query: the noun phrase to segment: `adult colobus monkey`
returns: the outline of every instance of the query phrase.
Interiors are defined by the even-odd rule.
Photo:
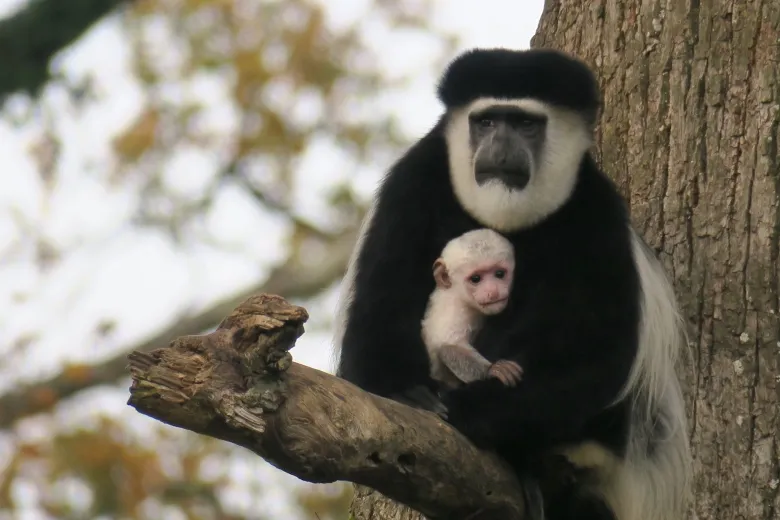
[[[685,507],[690,471],[690,458],[683,399],[673,366],[683,337],[673,290],[658,261],[632,228],[623,199],[589,153],[599,106],[599,91],[592,73],[583,63],[551,50],[512,51],[500,49],[469,51],[450,63],[437,91],[447,110],[436,125],[394,165],[382,183],[365,223],[346,277],[342,309],[343,328],[336,334],[336,345],[342,345],[337,374],[368,391],[392,398],[428,395],[434,387],[420,329],[428,297],[435,286],[430,267],[447,241],[472,229],[485,226],[500,232],[514,244],[517,268],[507,310],[486,320],[473,345],[489,360],[510,359],[524,368],[523,380],[513,388],[493,378],[476,381],[442,394],[448,421],[480,447],[496,450],[520,473],[535,473],[539,457],[565,456],[577,470],[576,486],[566,500],[549,500],[545,507],[547,519],[681,520]]]

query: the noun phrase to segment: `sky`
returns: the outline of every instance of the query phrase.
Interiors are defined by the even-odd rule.
[[[130,52],[114,17],[101,22],[57,59],[54,67],[71,72],[95,70],[105,99],[84,116],[73,117],[51,91],[52,120],[68,137],[53,198],[44,198],[41,181],[28,154],[36,129],[18,129],[0,120],[0,151],[4,173],[0,180],[0,252],[19,237],[18,218],[26,223],[22,233],[40,233],[69,252],[55,268],[41,274],[20,257],[0,258],[0,346],[28,333],[43,331],[39,340],[15,362],[14,374],[22,378],[36,379],[55,373],[64,360],[96,362],[168,326],[181,312],[194,311],[263,278],[271,267],[284,257],[284,225],[276,217],[260,212],[253,201],[227,189],[204,224],[212,234],[243,251],[238,255],[196,245],[186,248],[174,245],[163,233],[141,232],[126,224],[138,200],[127,190],[110,191],[100,179],[84,174],[84,164],[112,164],[110,140],[101,137],[117,134],[139,111],[143,95],[133,81],[127,58]],[[328,22],[336,27],[363,18],[367,37],[389,79],[411,74],[415,80],[402,89],[377,92],[376,109],[396,115],[410,141],[424,135],[442,112],[434,92],[439,71],[429,66],[437,50],[431,40],[417,34],[389,29],[366,12],[366,0],[320,0],[327,6]],[[508,1],[504,0],[435,0],[436,12],[430,25],[454,31],[462,38],[457,52],[473,47],[527,48],[541,14],[543,0]],[[303,216],[320,214],[325,205],[323,192],[350,160],[326,141],[309,149],[296,174],[307,186],[295,202]],[[167,183],[183,193],[198,191],[220,159],[198,150],[182,150],[171,158],[166,171]],[[78,421],[86,408],[97,408],[142,428],[148,419],[126,406],[126,391],[101,389],[74,403],[66,403],[58,413],[64,421]],[[286,488],[298,480],[275,470],[255,456],[235,461],[236,473],[266,471],[269,477],[262,503],[280,518],[294,518],[285,506]],[[331,344],[328,332],[304,334],[292,351],[295,361],[331,372]],[[216,98],[228,96],[223,85],[203,82],[171,95]],[[362,196],[369,197],[380,176],[391,164],[371,164],[359,187]],[[118,324],[110,339],[95,340],[95,323],[108,317]],[[213,125],[230,125],[237,115],[227,109],[207,115]],[[0,0],[0,17],[14,10],[23,0]],[[327,294],[322,311],[334,308],[336,290]],[[14,381],[0,377],[0,393]],[[237,492],[234,501],[247,500],[246,493]],[[161,59],[176,59],[161,49]],[[19,520],[40,518],[31,513]],[[262,241],[257,241],[257,229],[262,229]]]

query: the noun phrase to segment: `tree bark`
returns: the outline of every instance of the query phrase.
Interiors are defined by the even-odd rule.
[[[376,489],[434,518],[489,520],[522,520],[524,501],[518,483],[510,468],[496,457],[480,450],[433,413],[418,410],[368,393],[339,378],[293,362],[288,351],[303,332],[303,324],[308,318],[306,311],[277,296],[261,295],[252,297],[235,309],[211,334],[179,337],[168,347],[149,352],[134,351],[129,357],[133,381],[129,403],[141,412],[169,424],[234,443],[259,454],[280,469],[309,482],[351,481]]]
[[[774,0],[598,1],[548,1],[532,46],[560,48],[586,60],[598,74],[605,101],[597,142],[600,161],[630,202],[633,222],[659,254],[673,280],[689,325],[690,364],[680,369],[687,387],[696,473],[691,519],[776,520],[780,514],[778,431],[780,427],[780,320],[779,303],[780,165],[777,140],[780,121],[780,3]]]

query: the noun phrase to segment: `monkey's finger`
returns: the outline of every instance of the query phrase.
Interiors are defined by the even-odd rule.
[[[396,401],[415,408],[425,408],[427,403],[424,395],[416,388],[411,388],[413,389],[406,390],[401,393],[392,395],[391,398]]]
[[[509,380],[503,372],[497,369],[494,373],[494,377],[498,379],[505,385],[509,385]]]
[[[509,360],[501,360],[500,363],[504,366],[511,369],[516,372],[522,373],[522,368],[517,362]]]
[[[498,379],[506,386],[514,386],[514,381],[512,376],[506,372],[506,368],[501,365],[493,366],[492,373],[493,377]]]
[[[495,364],[495,368],[500,371],[507,380],[506,384],[513,387],[521,380],[522,370],[518,364],[511,361],[501,360]]]
[[[508,362],[506,367],[512,374],[515,379],[519,381],[523,375],[523,371],[522,367],[518,364],[514,362]]]
[[[508,371],[506,373],[507,382],[507,386],[514,387],[516,386],[519,381],[519,379],[515,374]]]
[[[512,361],[507,361],[503,360],[499,362],[502,370],[507,376],[511,378],[516,382],[520,380],[522,375],[522,368],[516,363]]]
[[[503,365],[499,368],[503,377],[504,384],[511,387],[514,387],[516,382],[513,374],[510,367]]]
[[[400,397],[399,401],[416,408],[420,408],[434,413],[446,419],[447,408],[435,394],[431,390],[424,386],[416,386],[404,392]]]

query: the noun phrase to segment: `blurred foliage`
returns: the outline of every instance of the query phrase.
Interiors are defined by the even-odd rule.
[[[136,116],[111,139],[113,155],[111,164],[83,170],[108,186],[135,192],[137,204],[132,225],[163,229],[176,239],[192,235],[224,186],[237,186],[249,193],[259,207],[279,215],[289,223],[289,256],[296,257],[311,237],[325,240],[358,222],[363,211],[347,179],[333,184],[329,203],[332,213],[315,222],[300,215],[293,201],[295,189],[305,189],[305,181],[295,176],[302,155],[315,139],[326,136],[352,155],[358,165],[397,148],[403,140],[391,115],[377,115],[370,108],[377,91],[389,87],[358,24],[334,29],[328,22],[326,0],[134,0],[117,13],[123,37],[132,44],[130,59],[143,100]],[[259,458],[233,446],[145,420],[143,431],[135,434],[126,422],[97,412],[90,423],[67,428],[54,415],[29,419],[45,434],[26,435],[16,426],[0,437],[0,520],[33,507],[54,519],[112,518],[269,519],[257,503],[238,506],[232,498],[239,488],[250,496],[262,494],[262,478],[235,471],[234,461],[254,460],[255,467],[264,464]],[[22,128],[34,120],[37,138],[29,150],[45,193],[52,197],[60,180],[62,157],[79,151],[58,123],[58,106],[36,96],[5,110],[5,120]],[[10,210],[20,231],[16,241],[0,252],[6,260],[34,249],[28,261],[42,270],[57,263],[68,253],[21,213]],[[338,484],[289,491],[301,510],[300,518],[344,520],[352,487]],[[393,28],[427,32],[432,8],[427,0],[374,0],[370,10]],[[167,174],[174,152],[189,149],[209,152],[216,160],[197,190],[180,190],[170,183]],[[101,93],[90,76],[68,77],[62,74],[49,77],[49,91],[66,92],[68,110],[78,112],[101,106]],[[27,333],[4,351],[6,367],[15,364],[18,352],[36,341],[36,333]],[[96,326],[96,337],[105,336],[115,326],[109,318]],[[437,33],[445,47],[455,44],[451,37]],[[235,124],[213,125],[221,116]],[[202,92],[222,92],[216,101]]]
[[[56,436],[33,440],[18,440],[8,461],[0,474],[0,503],[13,510],[16,505],[14,489],[22,485],[35,490],[40,508],[53,518],[70,519],[101,518],[177,518],[228,520],[271,518],[260,510],[233,514],[222,503],[221,495],[234,484],[229,465],[223,463],[234,449],[222,442],[161,426],[154,426],[155,443],[150,445],[147,439],[132,434],[117,420],[99,416],[91,425],[57,432]],[[323,520],[343,519],[351,497],[351,488],[343,484],[308,487],[294,492],[291,498],[298,501],[300,509],[306,516]]]
[[[55,0],[28,0],[19,11],[12,16],[0,21],[0,54],[3,58],[3,67],[0,71],[0,103],[10,93],[20,90],[37,95],[51,77],[49,73],[49,66],[52,58],[60,49],[76,40],[94,23],[127,0],[70,0],[66,2]]]

